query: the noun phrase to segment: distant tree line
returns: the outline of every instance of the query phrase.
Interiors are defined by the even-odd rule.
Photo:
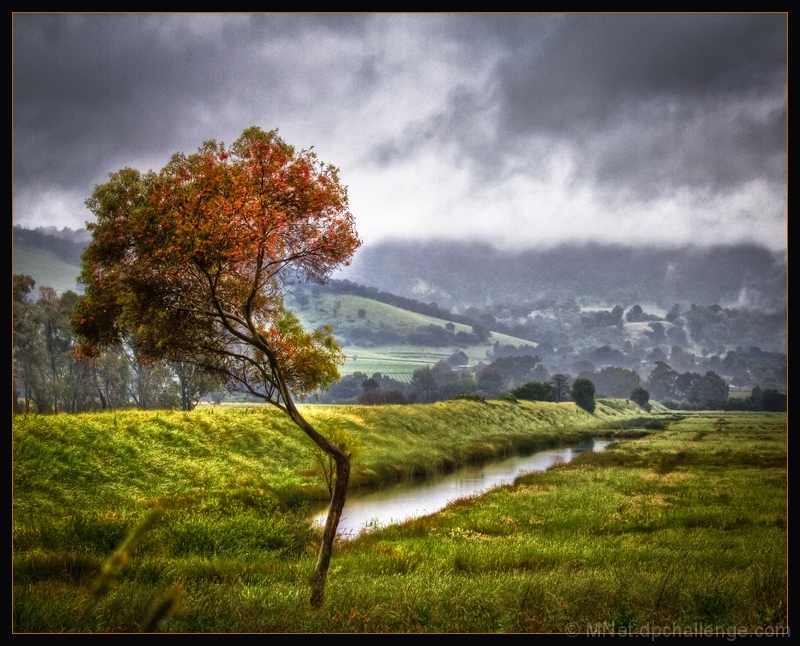
[[[13,409],[17,412],[59,413],[135,407],[144,409],[167,408],[193,409],[201,397],[219,388],[219,378],[192,365],[178,362],[143,363],[138,359],[135,338],[130,337],[92,362],[77,360],[74,353],[77,343],[72,326],[73,309],[78,297],[74,292],[66,291],[59,297],[52,288],[44,286],[35,291],[35,281],[28,275],[13,275]]]
[[[328,403],[357,403],[367,405],[429,403],[456,398],[486,399],[507,397],[516,400],[560,402],[572,400],[590,412],[594,410],[594,399],[605,397],[630,399],[649,411],[651,400],[659,400],[672,409],[785,410],[785,394],[772,390],[753,389],[753,395],[747,399],[729,399],[729,385],[712,370],[702,374],[689,372],[679,373],[661,361],[647,380],[642,380],[636,371],[619,367],[607,367],[597,371],[583,371],[576,379],[565,373],[549,374],[538,356],[502,357],[488,364],[480,364],[470,369],[465,368],[457,352],[452,357],[433,366],[415,370],[408,384],[377,372],[370,376],[361,371],[344,377],[327,391],[318,395],[317,400]]]
[[[782,412],[787,410],[787,398],[786,394],[773,389],[766,389],[762,390],[759,386],[755,386],[752,390],[749,396],[745,398],[729,398],[724,407],[725,410],[748,410],[763,411]]]
[[[462,330],[456,331],[453,323],[449,322],[444,325],[431,324],[419,326],[407,333],[383,326],[362,325],[348,326],[338,326],[338,336],[345,343],[349,342],[364,347],[387,345],[409,345],[441,348],[450,346],[464,348],[486,343],[490,334],[489,330],[478,326],[473,326],[470,333]]]
[[[688,408],[719,409],[727,402],[729,394],[729,385],[716,373],[710,370],[703,375],[693,372],[679,373],[666,363],[659,360],[648,378],[648,390],[654,399],[670,403],[675,408]]]
[[[449,359],[440,361],[432,367],[424,367],[414,371],[410,382],[406,383],[378,373],[370,376],[363,372],[356,372],[343,378],[328,390],[318,395],[318,400],[329,403],[358,403],[367,405],[429,403],[457,398],[492,399],[508,394],[520,399],[543,401],[566,401],[571,399],[573,381],[570,376],[560,373],[550,376],[544,368],[539,356],[501,357],[488,364],[480,364],[470,369],[463,367],[467,356],[457,351]]]

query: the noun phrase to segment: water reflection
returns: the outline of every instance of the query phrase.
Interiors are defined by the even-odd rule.
[[[437,512],[453,500],[478,494],[498,485],[512,483],[516,477],[524,473],[544,470],[558,462],[568,462],[581,452],[603,450],[611,441],[598,439],[576,446],[542,451],[525,456],[516,456],[479,465],[468,465],[450,474],[427,479],[419,482],[405,482],[363,495],[349,494],[338,530],[340,534],[354,536],[366,527],[382,526]],[[324,524],[327,511],[326,506],[315,515],[315,521],[319,526]]]

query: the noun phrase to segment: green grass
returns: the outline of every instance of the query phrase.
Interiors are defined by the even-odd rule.
[[[159,630],[179,632],[555,632],[705,625],[750,630],[786,627],[786,414],[690,413],[648,416],[633,404],[608,399],[592,417],[571,404],[454,402],[410,407],[308,406],[303,411],[323,430],[337,426],[362,439],[362,459],[353,472],[356,484],[376,486],[381,479],[451,468],[464,461],[603,432],[620,436],[646,434],[563,464],[478,497],[455,501],[442,512],[336,543],[324,608],[314,611],[307,603],[319,536],[306,518],[304,505],[322,486],[304,437],[276,411],[260,407],[198,410],[190,414],[140,411],[14,419],[14,628],[16,632],[136,632],[154,615],[163,617]]]

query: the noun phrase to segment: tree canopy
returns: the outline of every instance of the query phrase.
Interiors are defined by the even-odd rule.
[[[328,327],[307,333],[284,305],[283,294],[290,283],[297,281],[324,281],[336,267],[348,263],[360,244],[345,188],[335,167],[320,162],[312,150],[297,151],[274,132],[251,127],[230,146],[208,140],[193,154],[176,153],[162,171],[142,173],[129,167],[111,174],[108,183],[97,186],[87,204],[97,221],[88,225],[93,238],[83,254],[80,280],[85,286],[85,296],[76,308],[73,321],[81,342],[80,353],[89,359],[127,334],[135,334],[141,359],[181,361],[216,371],[229,383],[283,409],[337,464],[337,489],[326,526],[312,593],[312,602],[321,604],[328,554],[344,499],[349,463],[347,455],[315,430],[299,413],[292,400],[335,382],[343,356]]]
[[[337,169],[319,162],[312,151],[297,152],[272,132],[250,127],[230,148],[209,140],[193,155],[176,154],[160,173],[144,173],[128,168],[110,175],[110,181],[97,187],[87,204],[98,220],[87,227],[94,236],[84,253],[81,279],[87,292],[74,316],[84,355],[92,356],[127,332],[136,332],[142,358],[191,361],[215,367],[247,390],[278,402],[282,399],[281,380],[297,396],[337,380],[341,353],[327,328],[307,334],[283,304],[283,290],[293,279],[324,281],[335,267],[348,262],[360,244],[348,206],[346,188],[339,183]],[[281,367],[279,380],[275,367]]]
[[[533,401],[555,401],[555,396],[554,389],[551,383],[531,381],[525,383],[510,392],[518,399]]]

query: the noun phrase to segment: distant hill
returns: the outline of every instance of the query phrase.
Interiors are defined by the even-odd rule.
[[[694,249],[631,248],[590,246],[513,253],[482,245],[458,245],[443,242],[422,244],[395,243],[365,247],[357,255],[353,266],[325,285],[294,285],[286,301],[307,329],[330,324],[347,357],[341,374],[378,373],[407,383],[415,369],[464,353],[467,367],[489,362],[501,356],[538,355],[550,373],[575,373],[608,365],[635,368],[645,374],[659,360],[668,360],[682,368],[715,369],[744,385],[782,383],[786,345],[786,259],[761,248],[747,246]],[[14,228],[13,272],[31,275],[38,285],[81,292],[76,280],[87,232],[28,230]],[[726,353],[734,348],[748,367],[724,364]],[[784,362],[775,370],[763,351],[781,354]]]
[[[472,338],[472,322],[464,322],[463,317],[440,318],[449,313],[438,310],[427,313],[412,310],[427,310],[422,303],[385,293],[378,294],[364,286],[334,281],[330,286],[296,286],[287,297],[287,303],[308,329],[330,324],[334,327],[334,335],[342,345],[347,357],[341,372],[347,374],[358,371],[372,373],[379,372],[400,380],[409,380],[414,370],[449,357],[456,347],[462,348],[472,364],[488,359],[494,344],[535,347],[535,343],[504,334],[487,334],[479,340]],[[14,273],[28,274],[34,278],[36,285],[52,287],[59,293],[69,290],[81,293],[81,286],[74,281],[80,270],[80,254],[84,245],[68,234],[62,239],[51,234],[15,228],[14,251]],[[381,297],[385,302],[345,291],[354,291]],[[450,323],[452,332],[445,328]]]
[[[92,237],[86,229],[76,230],[66,228],[59,230],[54,227],[40,228],[32,230],[16,226],[13,228],[14,248],[23,247],[50,252],[65,263],[76,266],[80,266],[80,257],[83,250]]]
[[[372,374],[377,372],[401,381],[409,381],[414,370],[450,357],[456,349],[463,350],[471,366],[482,361],[489,362],[495,344],[529,347],[533,351],[536,343],[505,334],[487,331],[485,337],[476,338],[473,333],[473,326],[419,313],[362,296],[336,291],[336,287],[316,286],[310,289],[294,289],[286,302],[308,330],[330,324],[333,328],[334,336],[342,345],[347,359],[341,370],[342,374],[361,372]]]
[[[36,282],[36,289],[43,286],[54,288],[57,293],[61,294],[67,291],[82,293],[82,286],[77,283],[77,277],[79,273],[79,265],[67,262],[52,252],[22,244],[15,244],[13,258],[13,274],[24,274],[32,276]]]
[[[390,242],[364,247],[356,256],[352,266],[343,272],[343,277],[382,290],[461,311],[471,306],[509,307],[517,303],[551,298],[563,302],[573,297],[582,305],[628,306],[638,302],[655,303],[668,310],[673,304],[718,304],[722,306],[777,311],[785,307],[787,272],[785,257],[754,245],[720,246],[708,248],[623,247],[607,245],[563,246],[539,250],[513,251],[495,248],[487,244],[435,241],[426,243]]]
[[[80,271],[80,255],[90,239],[90,233],[84,229],[76,231],[66,228],[59,230],[54,227],[41,228],[34,230],[14,226],[12,251],[13,255],[13,273],[30,275],[36,282],[36,288],[43,286],[54,288],[59,294],[69,290],[82,294],[82,287],[76,282]]]

